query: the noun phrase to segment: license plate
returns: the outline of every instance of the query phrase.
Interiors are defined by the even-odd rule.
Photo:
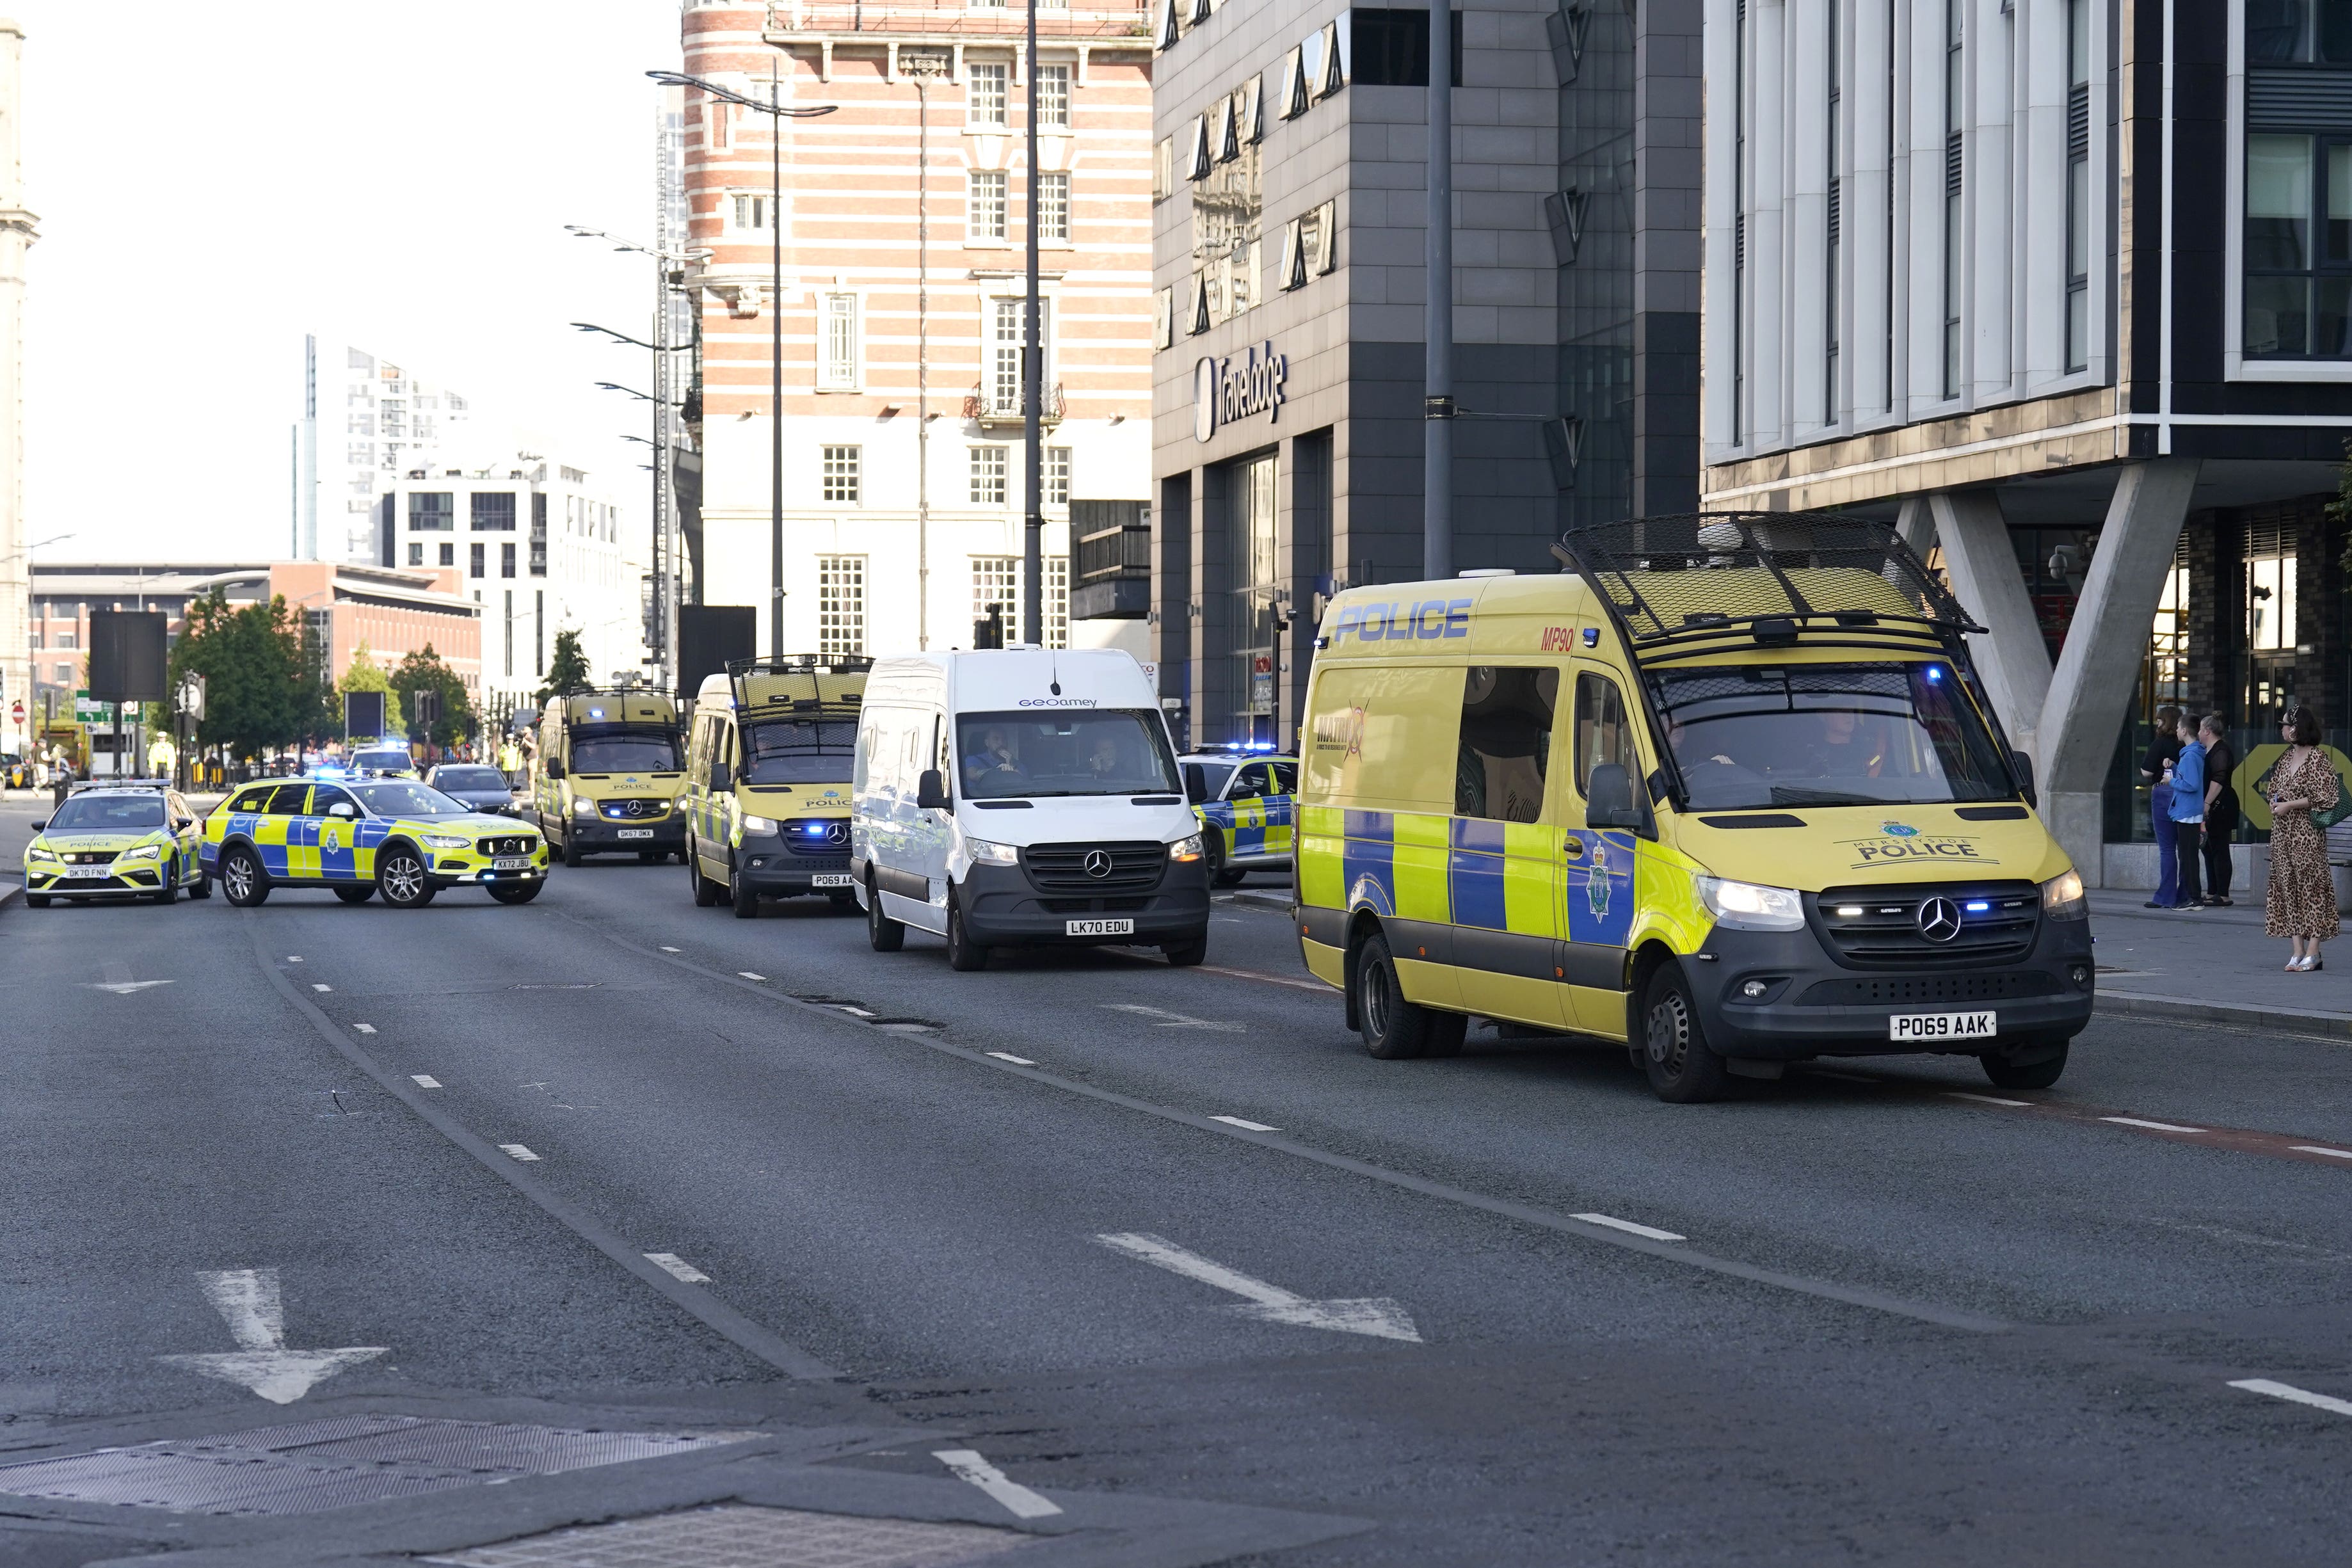
[[[617,830],[617,837],[624,840],[639,839],[651,839],[654,836],[654,830],[650,828],[622,828]]]
[[[848,888],[854,886],[853,879],[849,873],[822,873],[812,876],[812,885],[816,888]]]
[[[1997,1036],[1997,1014],[1991,1011],[1891,1015],[1889,1037],[1891,1041],[1906,1042],[1990,1038]]]
[[[114,876],[113,868],[106,866],[77,866],[68,868],[67,874],[69,879],[110,879]]]
[[[1093,920],[1070,920],[1066,922],[1066,934],[1071,936],[1133,935],[1135,926],[1132,919],[1097,919]]]
[[[532,860],[528,857],[504,857],[494,859],[493,868],[499,870],[526,870],[532,868]]]

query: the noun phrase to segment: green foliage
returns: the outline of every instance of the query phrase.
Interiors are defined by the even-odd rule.
[[[2340,524],[2352,524],[2352,440],[2347,440],[2345,447],[2346,461],[2338,467],[2338,497],[2326,506],[2326,513],[2331,521]],[[2342,564],[2347,571],[2352,571],[2352,532],[2347,532]]]
[[[391,688],[399,694],[431,689],[440,693],[440,714],[424,739],[443,749],[473,736],[478,729],[478,720],[461,679],[438,658],[429,642],[422,650],[409,654],[391,674]]]
[[[281,596],[233,608],[218,590],[189,605],[184,635],[171,650],[166,677],[173,698],[163,706],[166,721],[176,719],[176,694],[186,675],[203,675],[206,683],[205,715],[195,730],[198,744],[225,746],[236,756],[251,758],[293,744],[303,736],[306,720],[299,621]]]
[[[547,678],[536,693],[536,701],[542,706],[552,697],[568,690],[593,685],[591,670],[581,642],[581,633],[576,629],[559,629],[556,635],[551,660]]]
[[[373,691],[385,693],[385,731],[383,737],[351,737],[354,739],[397,738],[406,733],[403,703],[389,674],[376,662],[367,644],[363,640],[355,647],[351,663],[336,683],[332,730],[340,734],[342,723],[340,693],[358,691]]]

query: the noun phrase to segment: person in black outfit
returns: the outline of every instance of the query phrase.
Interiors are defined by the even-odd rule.
[[[2231,843],[2240,818],[2240,803],[2231,781],[2238,759],[2225,736],[2222,715],[2215,713],[2205,716],[2200,723],[2200,738],[2207,749],[2205,779],[2206,805],[2201,856],[2205,871],[2204,903],[2229,907],[2232,901],[2229,896],[2232,874]]]

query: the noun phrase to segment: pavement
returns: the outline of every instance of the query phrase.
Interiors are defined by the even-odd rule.
[[[2271,1028],[2100,1016],[2051,1091],[1993,1091],[1967,1058],[1843,1059],[1705,1108],[1661,1105],[1617,1048],[1475,1033],[1459,1058],[1382,1063],[1366,1057],[1276,910],[1223,898],[1199,969],[1123,950],[1008,955],[963,974],[920,932],[890,956],[817,900],[768,906],[754,921],[691,905],[683,868],[623,860],[560,871],[529,907],[454,891],[415,912],[280,890],[267,905],[0,907],[0,1040],[12,1090],[0,1100],[0,1494],[1,1565],[405,1563],[600,1521],[713,1509],[993,1531],[1021,1562],[1364,1568],[1592,1563],[2332,1564],[2342,1560],[2343,1474],[2352,1440],[2352,1079],[2339,1042]],[[61,1494],[106,1464],[265,1467],[291,1424],[328,1417],[338,1436],[400,1421],[479,1431],[654,1433],[693,1450],[545,1473],[292,1515],[178,1511]],[[2174,925],[2101,912],[2099,931],[2152,975]],[[252,1390],[264,1375],[320,1374],[283,1405]]]

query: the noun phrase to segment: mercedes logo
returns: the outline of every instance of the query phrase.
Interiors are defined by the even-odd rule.
[[[1961,928],[1961,916],[1958,906],[1948,898],[1937,896],[1924,900],[1917,910],[1916,921],[1922,935],[1931,942],[1947,942],[1958,936]]]
[[[835,821],[828,825],[825,834],[827,843],[844,843],[848,837],[848,827],[845,822]]]
[[[633,800],[627,804],[625,808],[627,815],[633,817],[641,816],[644,813],[644,802]]]
[[[1097,849],[1087,853],[1083,863],[1085,871],[1090,878],[1100,879],[1109,876],[1113,866],[1112,858],[1108,852]]]

